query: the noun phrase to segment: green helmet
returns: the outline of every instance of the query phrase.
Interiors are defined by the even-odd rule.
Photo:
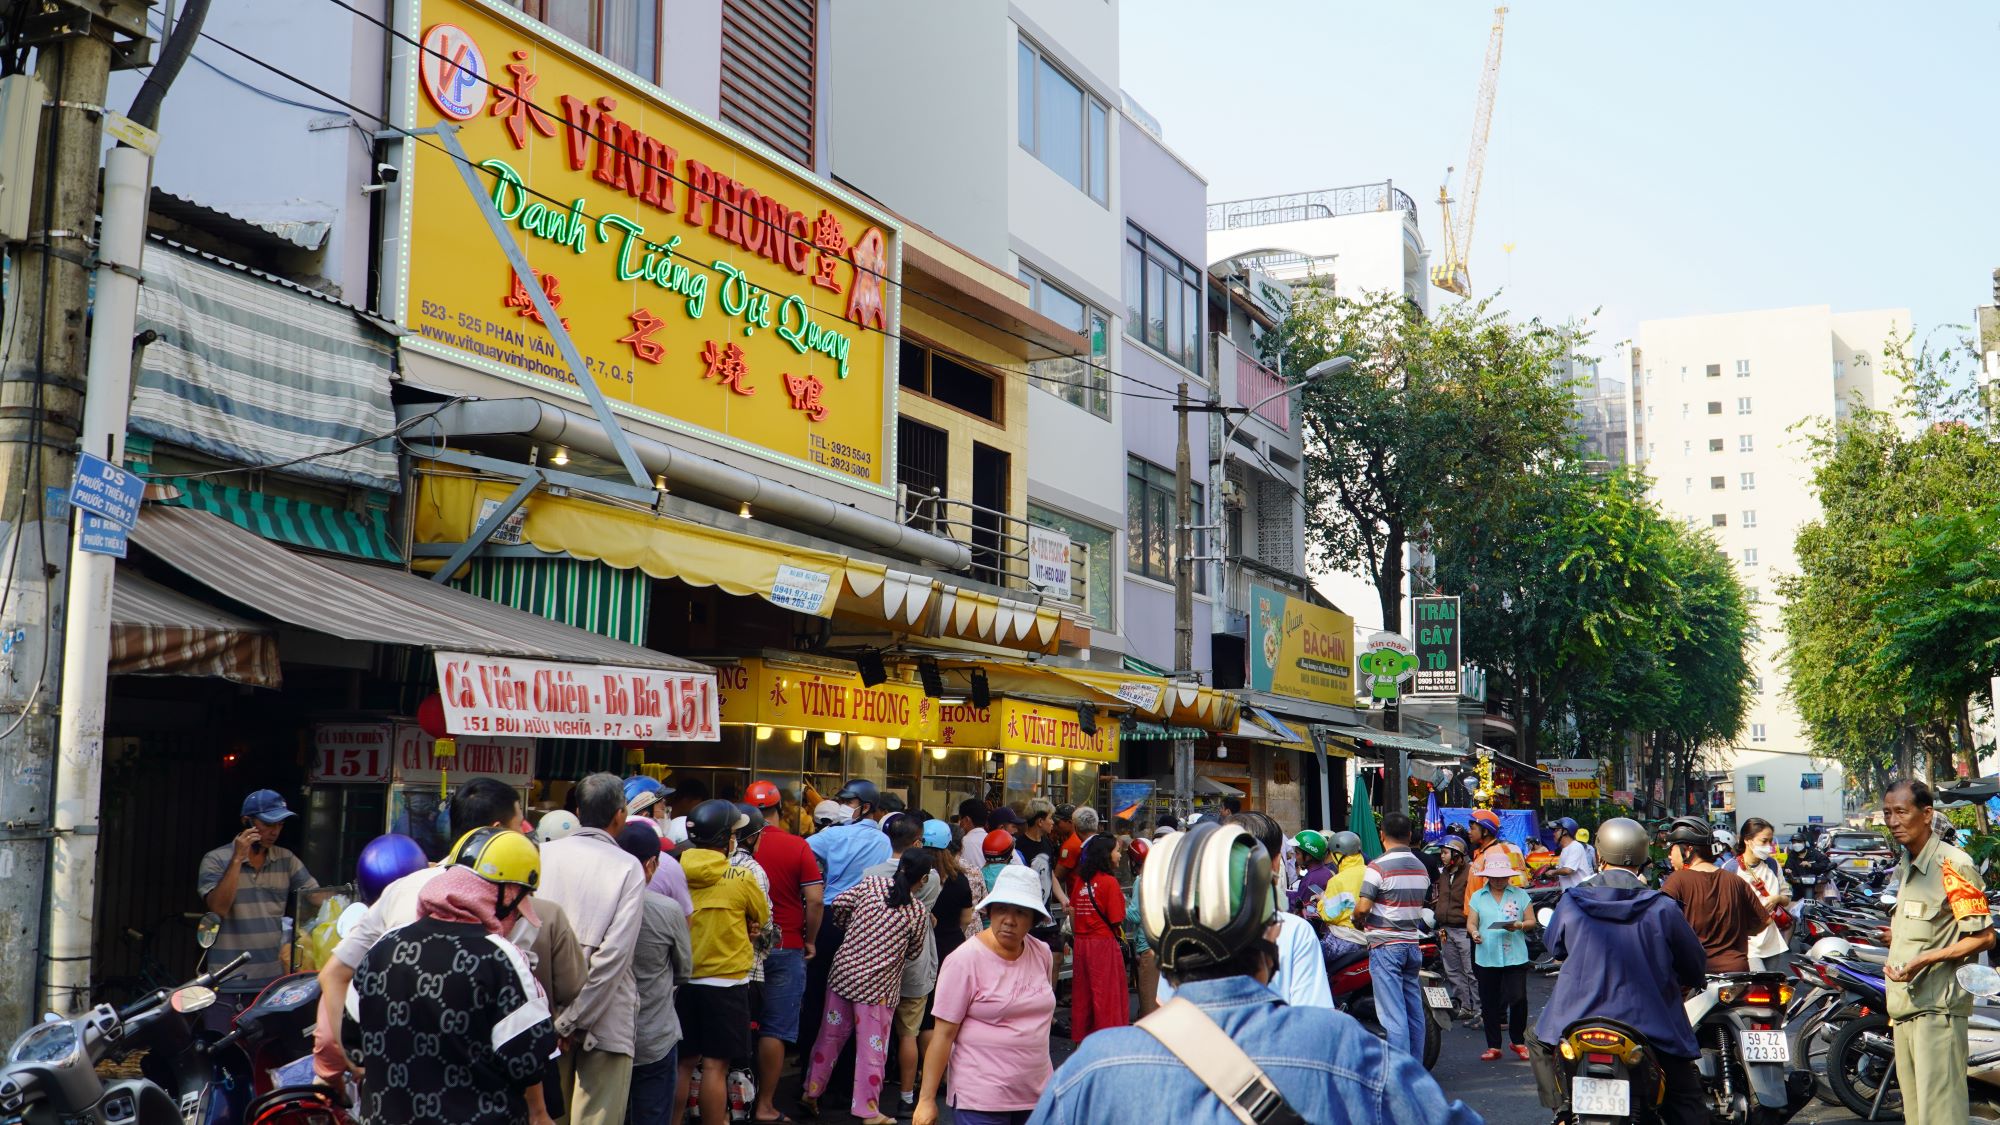
[[[1324,834],[1310,829],[1300,831],[1294,838],[1294,843],[1297,849],[1315,861],[1324,860],[1330,851],[1330,845]]]

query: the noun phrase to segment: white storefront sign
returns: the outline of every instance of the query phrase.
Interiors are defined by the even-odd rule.
[[[441,759],[435,755],[436,740],[414,725],[397,726],[394,761],[396,781],[408,784],[434,785],[447,777],[455,782],[478,776],[490,776],[516,788],[528,785],[533,779],[535,771],[535,741],[529,738],[484,737],[472,736],[455,738],[455,753]]]
[[[1062,531],[1031,524],[1028,530],[1029,577],[1031,585],[1056,598],[1067,599],[1071,595],[1070,538]]]
[[[1601,792],[1599,781],[1599,763],[1593,759],[1564,759],[1551,762],[1545,760],[1541,766],[1549,772],[1557,797],[1573,799],[1598,799]]]
[[[315,783],[338,783],[361,784],[387,782],[390,772],[391,724],[384,722],[316,723],[313,729],[314,753],[308,780]]]
[[[719,735],[719,704],[714,674],[707,672],[678,672],[603,665],[564,664],[439,650],[435,659],[448,732],[457,735],[668,741],[714,741]]]

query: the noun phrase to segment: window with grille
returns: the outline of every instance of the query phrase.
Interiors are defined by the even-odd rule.
[[[1706,376],[1710,378],[1720,377],[1721,373],[1721,368],[1720,364],[1708,364],[1706,367]]]
[[[1267,479],[1257,483],[1257,532],[1256,557],[1264,564],[1290,573],[1297,570],[1293,524],[1294,498],[1288,485],[1283,482]]]
[[[905,417],[899,417],[897,443],[898,478],[909,494],[906,523],[929,530],[947,516],[938,506],[924,502],[926,497],[947,495],[949,436],[946,431]]]
[[[1710,479],[1710,488],[1713,490],[1721,490],[1725,488],[1726,484],[1726,478],[1722,476],[1712,476]]]
[[[722,0],[720,119],[807,167],[813,166],[816,142],[817,4],[814,0]]]
[[[1727,518],[1725,513],[1716,513],[1711,516],[1712,527],[1720,528],[1727,526]]]
[[[1724,448],[1724,441],[1720,438],[1713,438],[1709,440],[1708,448],[1710,452],[1722,452]]]

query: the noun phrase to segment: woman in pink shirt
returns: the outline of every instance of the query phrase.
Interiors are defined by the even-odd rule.
[[[1029,867],[1013,866],[1001,869],[990,893],[978,904],[987,926],[957,949],[942,963],[933,1002],[935,1026],[925,1061],[921,1096],[911,1125],[936,1125],[939,1115],[937,1095],[946,1067],[950,1067],[950,1099],[958,1125],[1025,1125],[1052,1073],[1048,1039],[1057,1000],[1050,982],[1052,955],[1049,946],[1028,934],[1033,927],[1049,922],[1038,877]]]

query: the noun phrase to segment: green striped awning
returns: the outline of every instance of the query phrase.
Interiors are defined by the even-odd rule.
[[[471,560],[469,571],[452,585],[480,597],[628,643],[644,646],[651,599],[651,579],[642,569],[617,569],[600,561],[560,556],[547,558],[477,557]]]
[[[318,551],[373,561],[396,563],[402,560],[383,511],[374,509],[357,513],[311,502],[217,484],[204,478],[157,478],[154,483],[176,487],[181,495],[162,503],[207,512],[223,518],[266,539]]]

